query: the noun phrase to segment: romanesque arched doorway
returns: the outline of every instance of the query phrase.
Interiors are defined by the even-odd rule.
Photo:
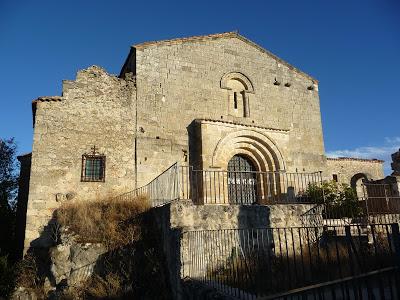
[[[257,179],[256,168],[251,160],[247,157],[243,155],[234,155],[228,163],[228,199],[230,204],[252,204],[257,202]]]

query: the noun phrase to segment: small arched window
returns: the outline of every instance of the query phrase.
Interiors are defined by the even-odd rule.
[[[249,94],[254,93],[253,85],[247,77],[241,73],[233,72],[234,73],[229,73],[223,76],[221,80],[221,88],[228,90],[228,110],[229,114],[238,117],[250,117],[250,100]]]

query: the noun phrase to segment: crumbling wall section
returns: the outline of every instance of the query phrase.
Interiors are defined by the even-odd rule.
[[[63,90],[62,97],[42,97],[33,102],[34,120],[34,136],[25,240],[25,249],[31,246],[40,247],[48,247],[51,243],[48,232],[54,210],[59,206],[61,201],[72,199],[87,200],[111,197],[134,188],[135,174],[135,104],[136,94],[134,78],[130,73],[123,79],[110,75],[100,67],[93,66],[78,72],[76,80],[63,82]],[[81,182],[82,164],[82,154],[92,154],[95,146],[97,153],[106,155],[105,178],[104,182]]]

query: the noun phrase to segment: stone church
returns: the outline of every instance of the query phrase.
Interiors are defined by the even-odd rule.
[[[228,170],[232,168],[262,172],[275,171],[300,172],[321,172],[324,179],[345,182],[354,186],[363,178],[376,179],[383,177],[383,161],[348,158],[327,158],[325,154],[317,80],[293,66],[236,32],[224,33],[143,43],[132,46],[119,75],[115,77],[96,65],[79,71],[75,80],[63,80],[61,96],[39,97],[32,104],[34,133],[32,153],[19,157],[21,164],[21,198],[26,204],[25,249],[31,246],[46,246],[46,240],[39,238],[63,199],[86,200],[111,197],[144,185],[175,163],[191,166],[198,170]]]

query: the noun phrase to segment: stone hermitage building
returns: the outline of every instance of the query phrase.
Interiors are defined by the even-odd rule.
[[[119,76],[110,75],[100,67],[94,66],[78,72],[76,79],[63,81],[62,96],[40,97],[32,102],[34,132],[32,153],[20,157],[26,176],[20,180],[25,182],[21,197],[27,202],[25,239],[24,248],[48,245],[46,239],[39,238],[63,199],[89,200],[114,196],[145,184],[176,162],[192,166],[196,169],[227,170],[231,164],[246,165],[255,171],[322,172],[324,179],[354,184],[361,178],[375,179],[383,177],[382,161],[346,158],[329,159],[325,157],[317,80],[289,64],[253,42],[235,32],[143,43],[132,47]]]

